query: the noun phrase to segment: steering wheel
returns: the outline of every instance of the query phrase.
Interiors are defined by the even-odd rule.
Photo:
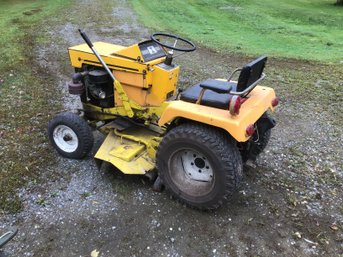
[[[174,50],[182,52],[191,52],[195,50],[196,50],[196,46],[190,41],[173,34],[165,33],[158,32],[151,35],[151,40],[152,40],[163,47]],[[166,43],[163,43],[164,40],[163,39],[170,39],[171,38],[175,40],[175,41],[173,45],[170,45]],[[176,45],[178,41],[180,41],[186,43],[186,47],[181,47],[183,48],[177,47],[176,46]],[[162,40],[161,41],[158,39],[162,39]]]

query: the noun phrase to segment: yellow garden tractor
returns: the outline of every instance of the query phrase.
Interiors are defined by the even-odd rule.
[[[68,112],[58,114],[49,122],[48,131],[50,142],[63,157],[79,159],[85,157],[93,147],[93,137],[90,127],[95,128],[107,136],[95,155],[95,159],[98,164],[103,162],[110,163],[124,174],[145,175],[151,178],[157,177],[153,187],[158,188],[162,185],[176,198],[187,205],[200,209],[216,209],[237,189],[242,178],[243,163],[250,159],[255,159],[263,150],[269,141],[271,128],[275,127],[275,121],[266,113],[279,103],[272,88],[257,85],[265,78],[263,71],[268,57],[261,57],[234,71],[230,77],[225,79],[208,79],[188,88],[182,92],[177,87],[180,67],[172,62],[178,55],[196,50],[195,45],[190,41],[172,34],[162,33],[154,33],[150,39],[127,47],[103,42],[92,43],[84,32],[80,30],[80,34],[86,43],[69,48],[70,61],[75,70],[72,81],[68,83],[69,93],[80,96],[82,108],[78,114]],[[238,78],[237,82],[232,80],[235,73]]]

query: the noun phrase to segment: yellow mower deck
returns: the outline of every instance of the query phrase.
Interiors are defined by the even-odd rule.
[[[155,168],[155,163],[154,158],[156,153],[155,148],[159,141],[159,139],[154,132],[149,131],[143,128],[133,128],[123,134],[115,130],[113,130],[109,133],[94,157],[112,164],[122,172],[125,174],[137,174],[143,175]]]

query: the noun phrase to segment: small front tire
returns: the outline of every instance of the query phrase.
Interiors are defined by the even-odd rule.
[[[86,121],[79,116],[73,113],[68,112],[64,112],[57,115],[49,122],[48,127],[48,135],[51,143],[54,147],[63,157],[75,159],[80,159],[84,157],[89,153],[93,146],[94,139],[90,128]]]

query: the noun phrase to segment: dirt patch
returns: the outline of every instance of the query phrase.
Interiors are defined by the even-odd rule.
[[[2,215],[1,229],[16,224],[19,228],[18,236],[0,252],[0,256],[90,256],[91,251],[98,249],[101,256],[277,256],[336,256],[343,253],[342,164],[342,133],[339,124],[343,121],[331,103],[333,99],[342,99],[341,81],[339,75],[339,68],[315,63],[272,59],[266,70],[269,76],[264,84],[275,88],[281,99],[280,107],[274,115],[278,123],[273,132],[270,144],[258,160],[255,167],[245,167],[245,178],[240,190],[227,205],[215,212],[200,212],[181,205],[166,194],[153,192],[149,181],[140,177],[124,176],[112,169],[97,170],[91,157],[81,161],[62,159],[48,146],[49,155],[57,160],[56,166],[41,168],[40,183],[33,181],[26,187],[20,190],[20,196],[24,204],[23,212],[13,215]],[[101,40],[125,45],[129,45],[149,36],[149,31],[141,25],[127,3],[122,1],[90,1],[84,0],[66,11],[63,24],[56,16],[42,30],[50,39],[48,43],[37,44],[35,63],[58,81],[58,85],[48,85],[62,91],[63,99],[50,98],[50,105],[63,101],[65,110],[75,108],[79,101],[67,94],[65,84],[73,72],[68,63],[67,46],[82,43],[76,28],[84,28],[93,41]],[[228,71],[243,65],[250,58],[230,53],[220,53],[199,46],[198,51],[175,60],[181,67],[180,86],[186,87],[207,78],[228,77]],[[97,134],[93,154],[103,139]],[[337,91],[326,89],[337,86]]]

